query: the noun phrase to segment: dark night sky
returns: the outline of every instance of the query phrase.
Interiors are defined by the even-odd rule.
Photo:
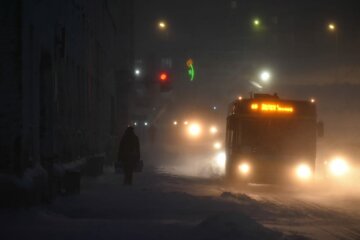
[[[236,9],[231,7],[231,0],[191,0],[176,1],[156,0],[152,1],[136,0],[135,11],[136,55],[141,58],[151,53],[160,55],[165,53],[173,58],[176,66],[182,66],[184,59],[191,57],[197,62],[198,72],[198,82],[204,83],[215,92],[228,92],[237,87],[244,87],[259,69],[266,67],[274,70],[277,84],[309,84],[360,83],[360,73],[357,69],[360,64],[360,52],[358,47],[360,42],[360,16],[357,1],[321,0],[288,1],[282,0],[250,1],[238,0]],[[156,31],[156,22],[160,19],[165,19],[169,24],[169,32],[165,35]],[[261,18],[263,28],[259,31],[254,31],[250,23],[255,16]],[[338,41],[336,44],[336,35],[327,31],[326,27],[330,21],[335,22],[338,28]],[[339,70],[339,77],[335,80],[333,71],[336,65]]]
[[[296,31],[296,34],[314,34],[318,32],[322,32],[324,27],[328,21],[335,21],[341,29],[343,37],[351,37],[360,32],[357,28],[360,18],[359,13],[360,8],[356,6],[355,1],[327,1],[323,0],[309,1],[286,1],[282,0],[252,1],[237,0],[237,8],[231,8],[230,0],[201,0],[191,1],[187,0],[179,1],[172,1],[158,0],[152,1],[138,0],[136,6],[136,24],[137,35],[145,37],[140,39],[145,40],[156,37],[156,33],[152,28],[158,19],[166,19],[169,23],[171,28],[170,37],[177,45],[204,46],[204,42],[209,42],[210,39],[218,41],[225,41],[229,38],[235,38],[248,37],[252,33],[251,28],[249,23],[254,16],[261,17],[268,30],[274,31],[272,22],[274,17],[278,17],[278,25],[276,30],[286,34]]]

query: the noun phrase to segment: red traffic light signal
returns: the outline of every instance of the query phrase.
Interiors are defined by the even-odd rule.
[[[162,92],[166,92],[171,91],[172,87],[171,85],[172,85],[170,77],[168,72],[164,71],[162,72],[160,72],[160,74],[158,76],[160,88],[161,93]]]
[[[163,81],[167,81],[168,79],[168,74],[166,72],[162,72],[160,75],[160,80]]]

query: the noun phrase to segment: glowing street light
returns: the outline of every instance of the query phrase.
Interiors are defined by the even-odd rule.
[[[261,20],[259,18],[255,18],[254,20],[253,18],[253,26],[258,27],[261,25]]]
[[[141,74],[141,70],[137,68],[134,70],[135,77],[136,76],[140,76]]]
[[[332,22],[331,22],[327,25],[327,29],[329,33],[335,37],[335,53],[336,65],[334,77],[336,82],[338,79],[338,72],[339,50],[339,32],[336,24]]]
[[[329,23],[328,26],[328,30],[331,32],[335,32],[336,30],[336,25],[333,23]]]
[[[265,70],[263,71],[259,74],[260,81],[261,80],[263,82],[269,82],[269,81],[271,78],[271,73],[269,71]]]
[[[165,21],[159,21],[158,24],[158,28],[161,30],[165,30],[167,27],[167,25]]]

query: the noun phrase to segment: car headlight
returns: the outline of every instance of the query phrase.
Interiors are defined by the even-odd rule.
[[[349,166],[346,160],[340,157],[336,157],[336,158],[329,162],[329,169],[331,173],[335,176],[342,176],[349,172]]]
[[[243,163],[238,166],[239,170],[242,175],[246,175],[249,174],[249,173],[251,169],[250,165],[247,163]]]
[[[215,157],[215,162],[218,167],[223,168],[225,169],[226,161],[226,153],[224,152],[219,152]]]
[[[296,169],[296,173],[297,177],[303,180],[307,180],[311,178],[312,176],[312,170],[310,166],[306,164],[300,164]]]
[[[221,149],[222,145],[220,142],[216,142],[213,144],[213,148],[217,150]]]
[[[192,137],[199,137],[201,135],[202,129],[200,125],[196,123],[192,123],[194,124],[189,125],[188,130],[188,134]]]
[[[211,126],[209,130],[210,134],[214,135],[218,133],[218,128],[216,126],[212,126],[212,128]]]

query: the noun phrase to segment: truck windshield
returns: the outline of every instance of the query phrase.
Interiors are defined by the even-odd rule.
[[[314,130],[315,126],[312,120],[293,118],[263,118],[259,119],[255,118],[242,119],[240,126],[241,134],[240,143],[241,147],[247,147],[251,148],[253,153],[263,154],[288,155],[298,155],[300,156],[306,153],[312,152],[316,136],[315,137]]]

